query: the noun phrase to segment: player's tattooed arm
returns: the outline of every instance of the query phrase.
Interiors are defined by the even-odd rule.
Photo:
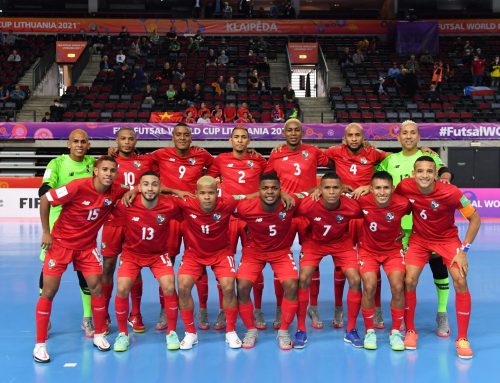
[[[49,217],[50,211],[50,204],[46,196],[44,194],[40,199],[40,208],[39,208],[42,227],[41,247],[45,249],[50,249],[52,245],[52,237],[50,233]]]

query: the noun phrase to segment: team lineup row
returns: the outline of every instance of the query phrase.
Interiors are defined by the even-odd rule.
[[[299,121],[291,120],[285,126],[286,145],[274,150],[267,164],[259,154],[248,152],[249,134],[243,127],[235,127],[230,139],[234,149],[213,159],[205,150],[191,147],[190,127],[180,124],[174,130],[174,148],[164,148],[143,156],[135,154],[135,136],[131,129],[123,129],[117,134],[118,152],[116,157],[102,157],[94,167],[95,177],[59,185],[55,175],[67,173],[68,155],[48,167],[41,190],[42,243],[47,250],[43,271],[43,287],[37,307],[37,342],[33,357],[40,362],[50,361],[45,346],[52,300],[67,264],[72,261],[88,284],[95,327],[94,343],[100,350],[109,350],[106,315],[113,286],[112,279],[118,253],[122,253],[115,307],[119,332],[113,348],[121,352],[128,348],[127,320],[129,313],[128,293],[138,284],[137,277],[141,267],[150,265],[161,286],[163,307],[167,330],[167,348],[190,349],[198,340],[194,324],[191,290],[194,284],[203,280],[205,267],[212,266],[221,288],[226,328],[226,340],[231,348],[253,347],[258,336],[250,294],[253,284],[257,286],[263,266],[269,261],[284,289],[278,335],[280,349],[303,348],[307,340],[305,321],[314,272],[323,256],[331,254],[339,271],[349,282],[347,331],[344,339],[357,347],[377,348],[373,322],[378,268],[382,264],[389,278],[393,295],[391,310],[393,321],[390,343],[394,350],[415,349],[417,338],[413,318],[416,301],[415,290],[420,271],[433,251],[441,255],[453,278],[457,292],[457,306],[462,305],[458,322],[457,353],[462,357],[473,357],[467,337],[470,300],[465,277],[467,270],[466,253],[479,227],[479,216],[455,186],[435,181],[440,163],[436,157],[423,156],[418,147],[418,127],[411,120],[401,124],[400,137],[405,157],[414,157],[410,166],[403,166],[397,158],[363,145],[362,126],[350,123],[345,132],[345,144],[324,151],[302,143],[302,128]],[[180,231],[184,237],[185,250],[178,277],[179,309],[187,332],[180,343],[175,330],[177,303],[171,257],[178,254]],[[125,192],[119,184],[139,184],[140,195],[128,209],[114,204]],[[84,159],[89,144],[85,132],[74,131],[67,145]],[[401,237],[410,231],[400,221],[411,209],[414,213],[415,225],[406,256],[402,256]],[[460,209],[470,222],[464,244],[460,244],[454,222],[454,209]],[[293,194],[299,191],[313,191],[316,186],[316,168],[333,164],[338,174],[329,173],[323,177],[313,199]],[[410,176],[414,167],[415,178],[403,180],[393,196],[393,177],[386,172],[373,173],[378,161],[381,168],[398,162],[395,182]],[[297,230],[302,246],[299,276],[290,249]],[[102,268],[95,244],[97,232],[113,209],[112,218],[104,225],[102,253],[105,262]],[[243,256],[237,275],[233,258],[238,233],[242,238]],[[361,305],[367,331],[363,342],[357,333],[355,324]],[[49,218],[49,205],[64,207],[53,229]],[[238,310],[247,331],[242,342],[237,336],[235,326]],[[297,312],[298,329],[293,342],[287,329]],[[217,185],[212,175],[221,177],[222,196],[217,198]],[[158,197],[160,190],[177,194],[184,198]],[[444,229],[437,238],[430,228],[437,224]],[[400,329],[404,314],[407,332],[404,342]],[[231,195],[253,194],[240,202]],[[285,200],[293,206],[283,207],[279,198],[281,191]],[[314,325],[323,325],[309,310]],[[447,317],[442,335],[449,335]],[[449,175],[446,168],[441,168],[442,179]],[[354,199],[340,194],[350,190]],[[237,297],[234,286],[236,277],[238,281]],[[413,148],[405,154],[405,145]],[[361,278],[365,287],[362,298]],[[111,283],[105,281],[111,273]],[[206,169],[208,176],[200,177]]]

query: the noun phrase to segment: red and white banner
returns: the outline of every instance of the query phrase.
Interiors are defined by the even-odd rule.
[[[87,45],[87,41],[56,41],[56,62],[61,63],[73,63],[77,61]]]
[[[290,58],[291,64],[318,64],[318,43],[314,42],[289,42],[288,45],[288,51]]]

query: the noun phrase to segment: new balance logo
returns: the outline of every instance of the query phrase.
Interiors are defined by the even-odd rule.
[[[167,161],[173,162],[177,161],[174,159],[176,158],[169,158],[169,160]]]
[[[289,157],[287,155],[285,158],[284,156],[282,160],[284,161],[287,161]]]
[[[362,210],[363,214],[367,215],[369,212],[366,210]]]
[[[227,164],[228,169],[229,168],[231,168],[235,165],[232,163],[231,163]]]
[[[321,221],[322,218],[320,217],[316,217],[315,216],[314,221],[318,222]]]
[[[411,204],[415,203],[415,200],[414,199],[409,199],[410,203],[413,203]]]
[[[134,217],[133,216],[132,221],[137,222],[140,220],[140,217]]]
[[[262,222],[263,220],[263,218],[256,218],[255,222]]]
[[[194,214],[190,214],[190,217],[194,219],[198,218],[196,217],[198,216]]]
[[[86,200],[82,202],[82,205],[89,206],[91,202],[87,200]]]

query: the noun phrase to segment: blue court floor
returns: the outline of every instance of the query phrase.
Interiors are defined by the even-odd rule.
[[[343,342],[343,330],[330,327],[333,309],[332,263],[330,258],[324,259],[321,266],[321,279],[320,310],[326,325],[322,330],[308,329],[309,343],[304,350],[279,351],[276,341],[276,332],[271,329],[260,332],[256,348],[249,350],[230,350],[224,342],[224,332],[199,331],[199,344],[190,351],[166,351],[164,334],[154,330],[159,310],[156,282],[148,271],[143,272],[145,284],[142,311],[147,330],[144,334],[131,334],[131,348],[125,353],[99,352],[92,345],[92,340],[85,338],[80,328],[82,312],[76,274],[71,270],[66,273],[53,306],[52,327],[47,345],[52,359],[51,363],[43,366],[32,361],[32,351],[35,340],[35,307],[38,296],[38,279],[41,265],[38,259],[41,232],[38,222],[8,221],[0,224],[0,304],[1,309],[0,342],[0,382],[160,382],[304,382],[422,382],[457,383],[495,381],[495,369],[500,361],[500,327],[496,323],[500,315],[500,285],[497,280],[500,267],[500,223],[484,223],[470,253],[470,270],[469,279],[473,305],[469,337],[475,354],[474,360],[462,361],[456,357],[454,342],[456,331],[454,308],[454,292],[450,294],[449,312],[452,334],[449,339],[438,338],[435,334],[436,296],[429,269],[424,272],[418,289],[417,326],[420,332],[419,349],[415,351],[393,352],[388,345],[388,330],[377,331],[379,347],[375,352],[354,348]],[[266,283],[263,308],[269,328],[274,317],[274,294],[271,271],[266,267]],[[209,310],[210,318],[213,324],[218,308],[217,293],[211,272]],[[390,324],[388,286],[384,276],[383,293],[383,308],[386,325]],[[364,328],[361,315],[357,321],[361,336]],[[117,334],[114,322],[110,338],[111,344]],[[239,320],[237,330],[242,338],[245,331]],[[182,337],[183,327],[179,317],[178,334]],[[459,224],[462,237],[465,226]],[[296,331],[293,323],[291,333]],[[299,249],[294,246],[296,256]]]

